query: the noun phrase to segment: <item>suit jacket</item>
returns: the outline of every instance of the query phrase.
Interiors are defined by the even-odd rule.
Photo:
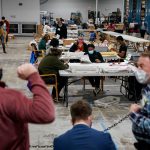
[[[62,135],[54,139],[54,150],[116,150],[116,148],[113,142],[109,133],[108,133],[101,132],[97,130],[91,128],[86,125],[80,124],[76,125],[73,128]]]

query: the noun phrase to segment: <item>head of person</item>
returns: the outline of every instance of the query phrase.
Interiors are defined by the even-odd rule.
[[[124,40],[122,36],[118,36],[116,39],[119,44],[121,44],[125,41]]]
[[[46,42],[49,40],[50,40],[50,35],[49,34],[45,34],[43,38]]]
[[[90,105],[90,104],[83,100],[80,100],[76,102],[70,107],[71,119],[73,125],[80,123],[84,123],[88,125],[90,128],[92,124],[92,109]]]
[[[84,42],[84,40],[82,36],[79,36],[78,38],[78,42],[79,44],[83,44]]]
[[[94,52],[95,47],[94,44],[88,44],[88,52],[89,54],[93,54]]]
[[[62,26],[63,22],[63,20],[64,19],[60,18],[58,20],[58,26]]]
[[[139,58],[137,62],[137,65],[138,69],[135,73],[135,75],[139,83],[143,84],[147,84],[150,83],[150,52],[143,52]]]
[[[5,17],[3,15],[2,18],[1,18],[3,22],[5,21]]]
[[[60,57],[62,53],[62,50],[58,49],[54,47],[55,48],[52,48],[50,49],[51,53],[50,54],[57,57]]]
[[[103,34],[101,34],[100,37],[100,41],[103,42],[104,42],[105,39],[106,41],[106,36]]]
[[[57,38],[53,38],[50,43],[50,46],[54,47],[58,47],[59,45],[59,40]]]

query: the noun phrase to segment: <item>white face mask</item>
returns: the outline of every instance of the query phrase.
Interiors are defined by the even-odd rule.
[[[93,54],[94,52],[94,50],[90,50],[89,52],[88,50],[89,54]]]
[[[140,69],[139,69],[135,71],[135,76],[139,83],[144,84],[146,84],[148,81],[150,77],[146,72]]]

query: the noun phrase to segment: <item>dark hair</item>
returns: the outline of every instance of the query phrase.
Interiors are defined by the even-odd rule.
[[[75,123],[76,120],[86,120],[92,113],[92,109],[90,105],[90,104],[83,100],[80,100],[76,102],[70,107],[70,111],[73,123]]]
[[[49,34],[45,34],[43,37],[44,40],[48,40],[46,39],[51,37],[50,36]]]
[[[100,37],[100,41],[102,41],[103,42],[106,38],[107,37],[103,34],[101,34]]]
[[[90,47],[95,48],[94,44],[88,44],[88,49]]]
[[[55,38],[53,38],[50,43],[50,46],[57,47],[59,46],[59,40]]]
[[[52,48],[50,49],[51,53],[49,54],[56,56],[60,56],[62,52],[62,50],[56,48]]]
[[[59,18],[61,19],[59,20],[63,22],[65,20],[63,18]]]
[[[5,18],[6,17],[2,16],[2,20],[5,20]]]
[[[116,38],[118,42],[119,39],[120,41],[124,41],[123,37],[122,36],[119,36]]]

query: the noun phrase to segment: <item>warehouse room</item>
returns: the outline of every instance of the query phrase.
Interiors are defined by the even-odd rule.
[[[0,102],[0,129],[0,150],[103,150],[150,150],[150,106],[149,87],[150,75],[150,0],[75,0],[0,0],[0,89],[1,93]]]

